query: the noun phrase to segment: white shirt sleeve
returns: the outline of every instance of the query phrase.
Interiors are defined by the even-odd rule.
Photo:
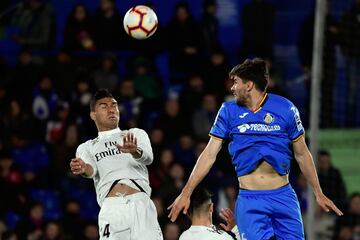
[[[235,236],[237,240],[241,240],[240,233],[236,224],[231,231],[234,235],[235,233]]]
[[[91,176],[87,176],[83,175],[83,176],[88,178],[92,178],[96,175],[97,171],[97,168],[95,160],[92,158],[88,148],[89,148],[89,141],[84,143],[83,143],[80,145],[78,147],[76,151],[76,157],[81,158],[85,163],[90,165],[93,169],[93,173]]]
[[[138,128],[132,128],[134,129],[130,129],[129,131],[134,134],[137,139],[137,143],[138,147],[142,150],[142,156],[136,160],[145,165],[150,165],[153,161],[153,153],[151,145],[150,140],[147,133],[143,130]]]

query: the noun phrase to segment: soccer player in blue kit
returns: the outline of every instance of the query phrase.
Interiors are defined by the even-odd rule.
[[[276,238],[277,240],[304,239],[304,233],[299,204],[295,193],[289,182],[290,162],[294,155],[302,172],[312,187],[319,206],[327,212],[331,210],[340,216],[344,214],[322,192],[312,157],[305,142],[304,131],[297,108],[287,99],[278,95],[266,93],[269,75],[265,61],[258,59],[248,60],[236,66],[230,71],[229,76],[234,82],[231,88],[235,100],[223,103],[210,131],[210,139],[206,147],[198,159],[189,179],[181,193],[169,207],[170,211],[169,218],[174,222],[181,211],[185,214],[189,207],[191,193],[210,170],[225,139],[230,141],[228,149],[238,177],[240,190],[237,199],[235,212],[236,220],[242,239],[253,240],[266,240]]]

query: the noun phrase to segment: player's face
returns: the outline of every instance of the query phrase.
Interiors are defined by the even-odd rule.
[[[250,97],[250,93],[249,93],[247,84],[240,78],[236,76],[232,76],[233,84],[231,88],[231,92],[232,92],[236,100],[237,104],[242,105],[246,105],[247,102]]]
[[[119,112],[118,105],[115,99],[111,98],[112,97],[108,97],[99,100],[96,102],[95,109],[91,114],[91,118],[94,120],[99,131],[104,131],[114,129],[118,127],[119,119]]]

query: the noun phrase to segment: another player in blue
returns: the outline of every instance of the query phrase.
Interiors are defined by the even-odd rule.
[[[190,197],[194,189],[206,175],[213,164],[225,138],[230,141],[229,152],[238,177],[240,189],[236,205],[236,219],[241,237],[250,240],[267,240],[274,237],[278,240],[284,239],[304,239],[304,234],[299,205],[296,195],[289,182],[288,177],[291,159],[295,156],[302,172],[312,187],[318,204],[327,212],[331,210],[340,216],[344,214],[322,192],[318,179],[312,156],[307,147],[304,136],[304,131],[297,108],[287,99],[277,95],[266,93],[268,81],[268,71],[265,62],[260,59],[248,60],[232,69],[229,76],[234,82],[231,89],[235,97],[234,101],[225,102],[221,107],[210,133],[210,139],[206,147],[198,159],[190,177],[182,192],[170,207],[170,220],[175,221],[181,210],[185,214],[189,207]]]

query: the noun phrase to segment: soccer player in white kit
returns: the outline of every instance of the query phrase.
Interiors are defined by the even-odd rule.
[[[179,240],[233,240],[233,237],[226,232],[227,231],[231,231],[235,234],[237,240],[241,240],[234,218],[232,211],[229,209],[222,209],[220,215],[226,222],[228,224],[221,224],[221,227],[225,229],[225,231],[217,229],[212,222],[213,204],[211,199],[211,195],[206,189],[200,188],[196,188],[191,196],[190,204],[188,212],[188,216],[191,220],[192,224],[190,228],[182,233]]]
[[[108,91],[104,89],[100,89],[94,95],[90,103],[90,117],[95,123],[99,133],[97,137],[78,146],[76,153],[76,158],[72,159],[70,163],[71,170],[74,174],[93,179],[96,191],[98,203],[101,207],[98,220],[100,239],[113,240],[162,240],[163,238],[161,230],[157,220],[157,215],[155,206],[150,198],[151,190],[149,184],[147,166],[151,164],[153,160],[153,155],[150,141],[147,133],[143,130],[137,128],[133,128],[129,130],[122,130],[118,127],[119,119],[119,114],[118,103]]]

